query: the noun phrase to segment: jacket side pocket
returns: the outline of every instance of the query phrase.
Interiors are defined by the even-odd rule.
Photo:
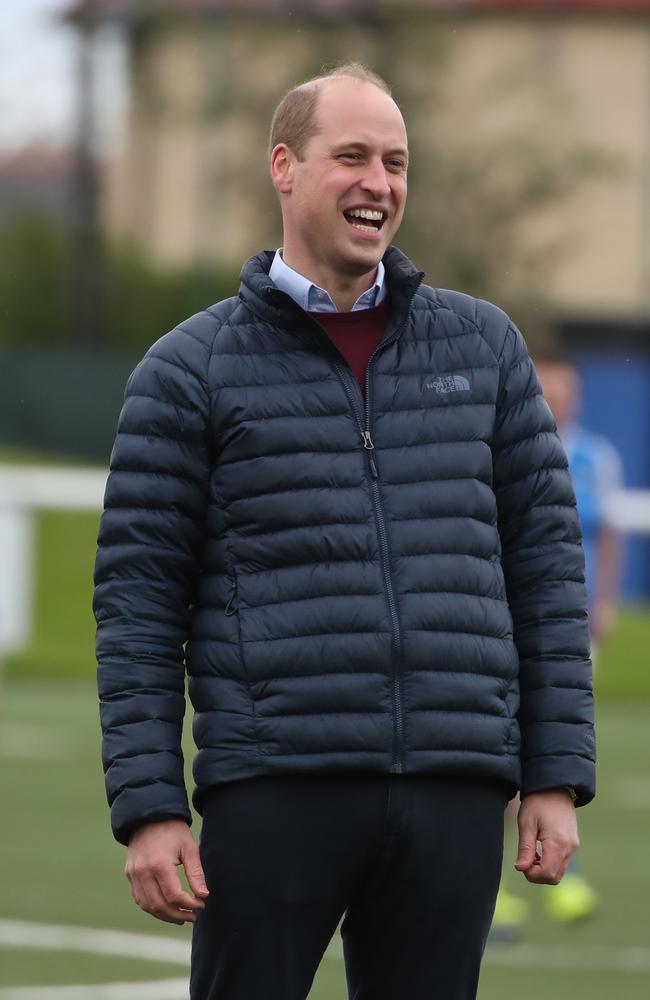
[[[238,599],[238,583],[236,574],[233,568],[230,568],[228,572],[230,583],[230,594],[225,609],[225,616],[231,616],[237,613],[239,604]]]
[[[229,582],[229,597],[224,612],[226,616],[236,616],[239,656],[243,677],[249,697],[251,710],[252,733],[253,739],[256,744],[258,755],[260,750],[256,729],[256,718],[255,701],[246,664],[244,645],[242,637],[242,620],[240,612],[240,599],[238,575],[229,551],[228,554],[227,574]]]

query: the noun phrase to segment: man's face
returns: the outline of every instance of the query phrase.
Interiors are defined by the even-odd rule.
[[[570,364],[560,361],[547,361],[541,360],[535,365],[544,396],[551,410],[560,431],[572,421],[580,405],[580,387],[578,374]]]
[[[407,140],[404,122],[397,106],[389,96],[373,85],[347,79],[340,79],[327,84],[320,93],[316,113],[318,132],[308,142],[301,162],[289,150],[288,189],[284,193],[283,205],[285,249],[290,248],[293,265],[315,281],[318,275],[334,274],[343,277],[359,277],[375,269],[401,223],[406,200]]]

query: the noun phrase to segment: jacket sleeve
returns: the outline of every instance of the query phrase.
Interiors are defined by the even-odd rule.
[[[98,540],[93,608],[97,624],[98,683],[103,737],[102,755],[113,833],[125,845],[136,826],[158,819],[177,817],[192,822],[185,788],[181,740],[185,701],[184,643],[188,640],[190,608],[200,567],[209,478],[207,435],[209,405],[207,387],[208,347],[180,327],[156,342],[129,378],[112,453]]]
[[[565,786],[575,787],[578,806],[588,803],[595,793],[595,750],[591,670],[581,530],[567,461],[551,412],[542,395],[535,370],[520,332],[509,322],[500,361],[500,383],[493,444],[494,486],[497,499],[503,566],[519,662],[520,702],[518,716],[521,734],[522,794]]]

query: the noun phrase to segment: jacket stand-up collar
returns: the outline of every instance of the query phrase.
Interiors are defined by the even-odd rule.
[[[287,294],[279,290],[268,275],[274,255],[274,251],[262,251],[245,262],[241,272],[240,297],[249,303],[255,311],[271,321],[280,321],[285,325],[304,324],[304,312]],[[401,325],[406,318],[411,301],[424,276],[424,272],[418,270],[408,257],[396,247],[390,246],[383,257],[388,288],[392,303],[392,326]]]

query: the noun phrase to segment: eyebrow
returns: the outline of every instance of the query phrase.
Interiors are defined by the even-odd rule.
[[[367,151],[369,148],[368,144],[362,141],[356,140],[342,140],[331,146],[332,152],[350,147],[358,148]],[[397,147],[388,151],[383,155],[390,156],[399,155],[408,160],[408,150],[404,147]]]

